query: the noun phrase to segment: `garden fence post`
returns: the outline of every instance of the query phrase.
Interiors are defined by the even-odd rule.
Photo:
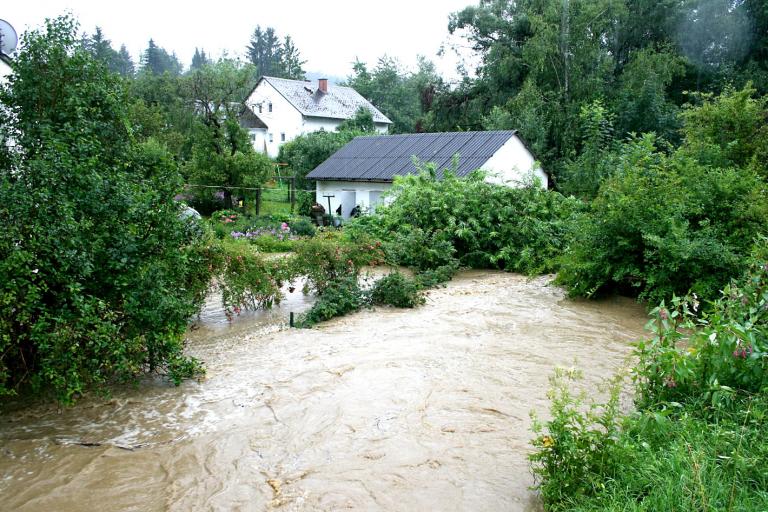
[[[295,207],[296,194],[295,181],[295,176],[291,176],[289,183],[289,193],[290,209],[291,213],[294,213]]]

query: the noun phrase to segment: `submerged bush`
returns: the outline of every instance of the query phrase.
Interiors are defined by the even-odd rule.
[[[370,297],[372,305],[387,305],[402,308],[412,308],[425,303],[425,298],[418,283],[414,280],[408,278],[400,272],[395,271],[376,281],[370,291]]]
[[[289,280],[293,277],[288,267],[288,263],[280,258],[264,259],[250,244],[236,241],[212,242],[208,247],[206,256],[216,285],[221,291],[226,315],[231,318],[233,313],[238,314],[242,310],[268,309],[282,300],[281,288],[284,282]]]
[[[368,304],[365,295],[358,282],[357,274],[333,279],[326,284],[318,295],[317,300],[310,310],[299,317],[297,324],[300,327],[310,327],[319,323],[325,321],[357,311]]]

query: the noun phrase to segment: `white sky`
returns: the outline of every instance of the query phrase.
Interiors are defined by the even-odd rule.
[[[91,33],[98,24],[116,49],[125,43],[135,63],[151,36],[159,46],[171,52],[175,51],[184,66],[189,66],[195,47],[201,47],[213,58],[226,51],[231,55],[242,56],[256,25],[274,27],[280,37],[291,34],[305,62],[304,70],[346,78],[351,72],[351,63],[357,58],[373,67],[377,59],[385,54],[399,59],[405,67],[414,69],[417,55],[423,55],[435,62],[440,73],[447,78],[455,78],[458,58],[450,49],[442,59],[436,55],[439,48],[449,37],[447,27],[449,14],[473,4],[476,0],[276,0],[272,1],[254,0],[247,2],[231,0],[188,1],[138,0],[117,1],[101,0],[1,0],[0,17],[12,24],[20,36],[26,29],[40,26],[46,18],[70,12],[80,21],[81,30]]]

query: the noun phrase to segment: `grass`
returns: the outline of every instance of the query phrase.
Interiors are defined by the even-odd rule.
[[[260,210],[259,215],[282,214],[291,214],[291,205],[288,196],[288,186],[284,184],[277,184],[262,190]]]
[[[616,472],[605,477],[605,489],[596,495],[575,500],[567,506],[567,510],[582,511],[675,511],[763,511],[768,510],[768,446],[765,442],[768,431],[768,405],[764,397],[724,413],[718,413],[715,419],[702,417],[706,407],[688,407],[677,417],[670,419],[652,414],[635,415],[628,420],[617,450]]]

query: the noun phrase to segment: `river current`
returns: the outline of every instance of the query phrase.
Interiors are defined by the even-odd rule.
[[[280,306],[268,312],[246,313],[228,322],[213,296],[190,332],[188,352],[206,362],[206,378],[175,387],[159,379],[112,391],[112,398],[87,397],[68,409],[45,403],[3,411],[0,421],[0,510],[28,511],[281,510],[493,511],[540,510],[526,458],[531,448],[530,410],[546,417],[548,378],[556,365],[583,367],[588,390],[627,362],[632,342],[643,337],[644,309],[624,297],[600,301],[571,301],[545,277],[532,279],[504,272],[461,272],[447,287],[431,291],[426,305],[414,310],[379,308],[334,320],[310,330],[287,329],[288,313],[304,311],[311,302],[296,289]]]

